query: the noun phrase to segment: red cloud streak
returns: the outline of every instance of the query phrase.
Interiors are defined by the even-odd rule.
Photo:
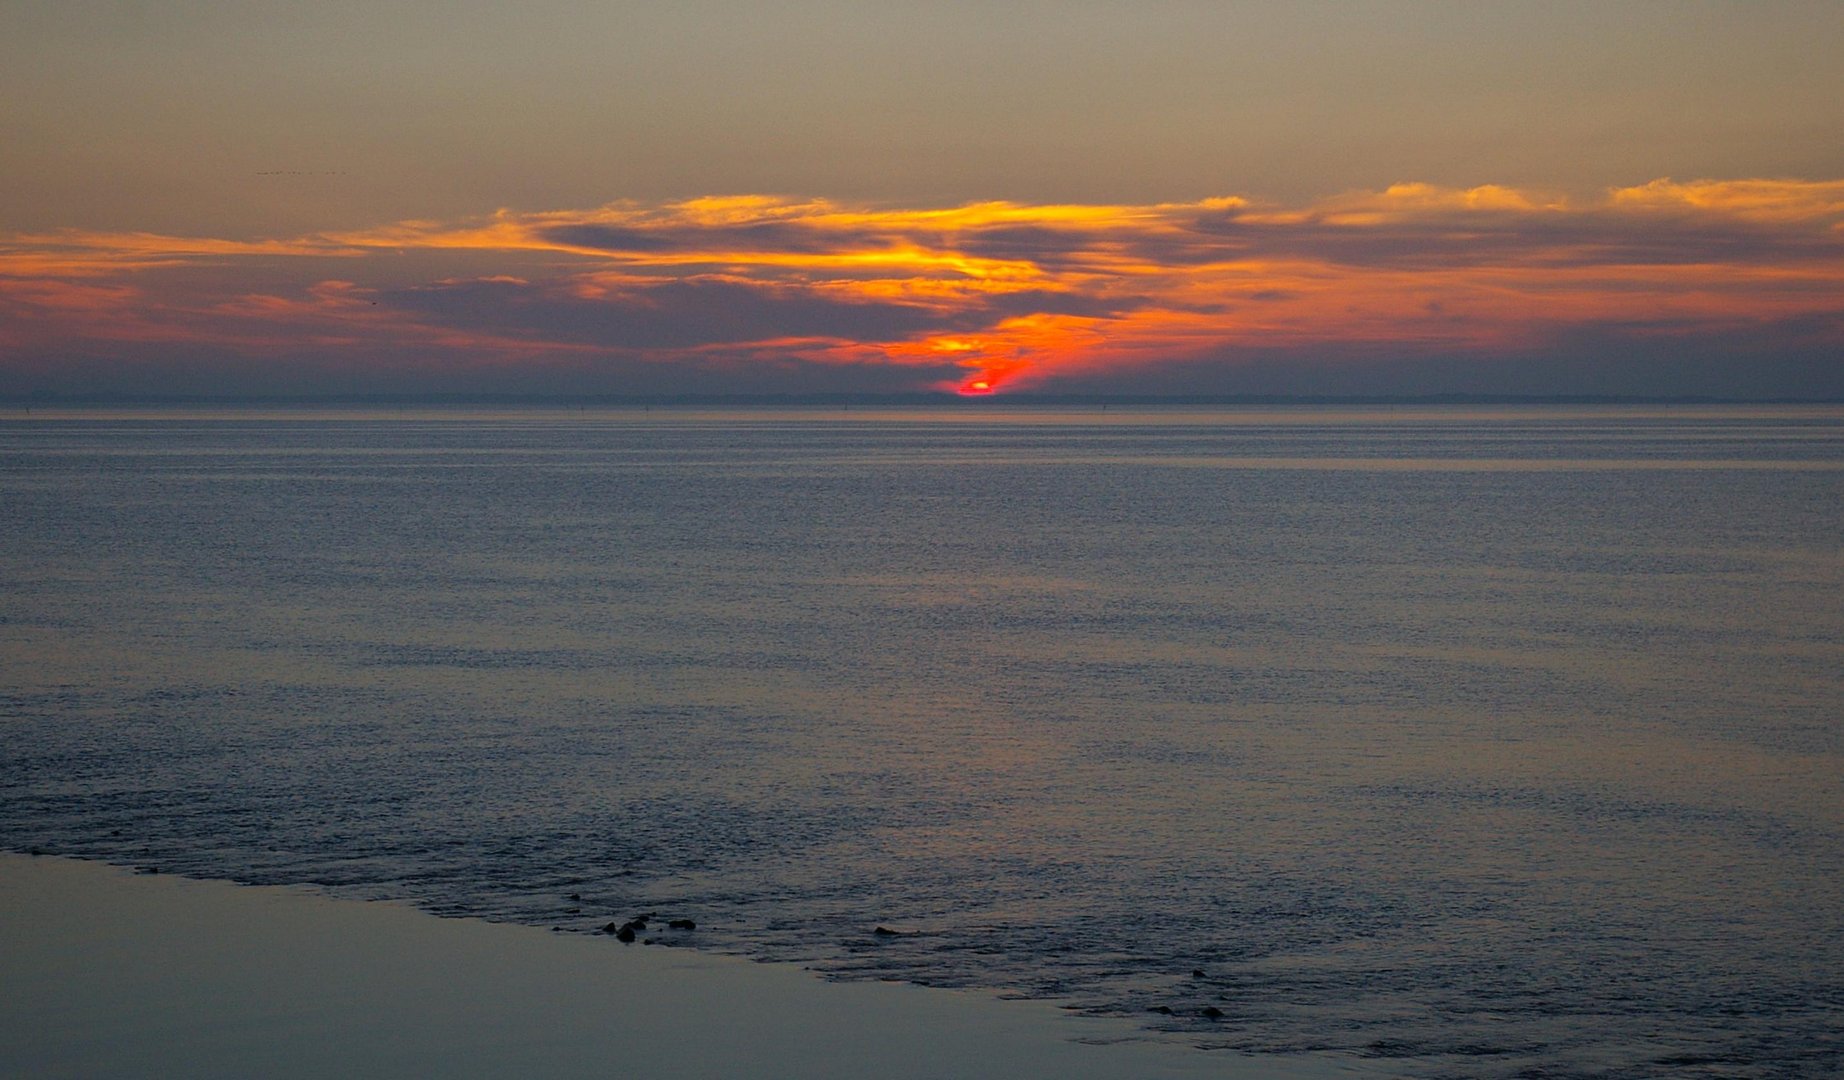
[[[824,386],[827,371],[884,371],[886,386],[931,386],[976,394],[1178,366],[1193,371],[1259,354],[1523,356],[1612,327],[1624,336],[1692,340],[1724,335],[1835,358],[1844,339],[1844,181],[1658,181],[1584,202],[1495,186],[1458,190],[1409,183],[1293,208],[1234,198],[1142,206],[978,204],[946,209],[901,209],[749,195],[433,222],[274,241],[68,231],[0,239],[0,372],[19,387],[53,383],[75,356],[91,381],[198,350],[248,374],[285,362],[305,386],[314,371],[386,371],[440,390],[444,372],[573,371],[580,386],[668,386],[687,373],[763,387],[788,371]]]

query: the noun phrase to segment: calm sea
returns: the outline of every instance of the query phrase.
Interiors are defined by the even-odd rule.
[[[0,843],[252,882],[319,884],[335,892],[583,932],[645,910],[698,923],[660,937],[862,977],[1000,989],[1143,1019],[1149,1037],[1269,1054],[1348,1054],[1411,1077],[1815,1077],[1844,1068],[1844,409],[950,411],[22,415],[0,418]]]

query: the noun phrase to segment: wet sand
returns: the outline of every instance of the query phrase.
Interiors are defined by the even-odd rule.
[[[22,1077],[208,1077],[445,1076],[855,1078],[991,1077],[1022,1078],[1324,1078],[1380,1075],[1339,1060],[1269,1060],[1145,1041],[1131,1021],[1073,1016],[1047,1003],[999,1000],[991,995],[893,985],[829,983],[797,968],[465,919],[441,919],[397,905],[336,900],[301,891],[144,875],[94,862],[4,854],[0,867],[0,1073]]]

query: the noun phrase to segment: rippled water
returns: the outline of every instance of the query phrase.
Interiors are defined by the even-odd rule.
[[[1844,412],[1837,409],[1003,412],[104,415],[0,419],[0,842],[254,882],[315,882],[347,895],[408,898],[430,909],[587,930],[644,909],[698,920],[684,940],[852,976],[997,987],[1145,1018],[1150,1036],[1270,1053],[1341,1052],[1414,1076],[1826,1076],[1844,1067]]]

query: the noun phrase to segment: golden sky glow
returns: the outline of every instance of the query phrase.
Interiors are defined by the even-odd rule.
[[[991,393],[1207,395],[1589,394],[1844,397],[1838,275],[1844,190],[1844,5],[1832,0],[1299,0],[888,0],[596,0],[318,0],[27,0],[9,5],[0,38],[0,400],[47,395],[878,395],[985,384]]]
[[[1496,185],[1459,189],[1409,182],[1290,207],[1237,196],[1145,205],[1027,205],[1007,201],[915,209],[750,195],[432,221],[260,240],[69,230],[0,237],[0,357],[13,378],[50,371],[75,352],[95,370],[167,364],[178,347],[197,346],[229,365],[285,364],[306,380],[316,369],[414,375],[498,372],[515,387],[519,371],[573,372],[583,386],[671,391],[669,372],[852,369],[877,372],[883,389],[1017,390],[1168,367],[1281,354],[1468,357],[1474,363],[1599,340],[1611,365],[1622,341],[1736,336],[1832,353],[1844,344],[1844,181],[1654,181],[1611,190],[1590,201]]]

